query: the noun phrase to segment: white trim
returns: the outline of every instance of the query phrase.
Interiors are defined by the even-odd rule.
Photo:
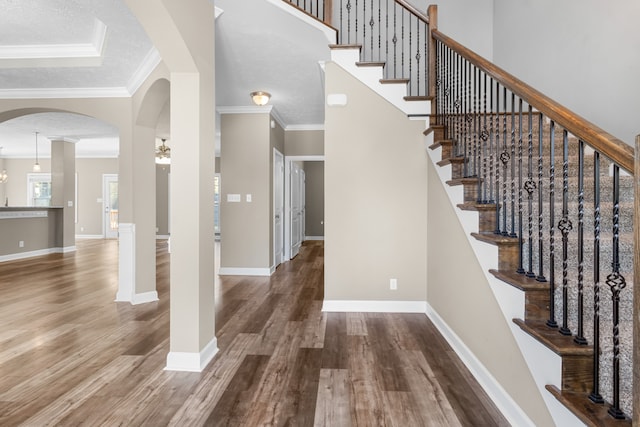
[[[57,253],[64,253],[67,248],[57,247],[53,247],[55,248],[50,248],[18,253],[4,255],[0,255],[0,262],[4,262],[18,260],[27,258],[36,257]],[[75,245],[73,248],[75,249]]]
[[[322,241],[324,240],[324,236],[305,236],[305,241],[309,240],[318,241]]]
[[[149,291],[151,292],[147,292],[133,295],[131,303],[132,305],[136,305],[146,303],[157,301],[159,300],[158,296],[157,291]]]
[[[104,237],[104,235],[95,235],[81,234],[83,235],[76,234],[75,237],[77,240],[84,239],[103,239]]]
[[[499,409],[512,426],[528,426],[535,427],[534,423],[493,376],[489,371],[472,352],[431,306],[427,303],[427,307],[426,314],[475,378]]]
[[[94,88],[26,88],[4,89],[0,90],[0,98],[5,99],[31,99],[36,98],[41,99],[64,98],[62,99],[75,98],[129,98],[131,95],[126,87],[96,87]]]
[[[252,276],[270,276],[276,271],[274,266],[267,268],[244,268],[224,267],[220,267],[218,274],[221,275],[229,275]]]
[[[288,125],[285,129],[285,131],[322,131],[326,130],[324,124],[301,124],[297,125]]]
[[[427,306],[426,301],[391,301],[369,300],[324,300],[322,310],[324,312],[368,312],[391,313],[425,313]]]
[[[127,223],[119,223],[118,241],[119,245],[119,276],[118,289],[115,300],[117,302],[132,302],[134,297],[135,271],[135,224]]]
[[[272,113],[273,105],[258,106],[254,105],[248,106],[220,106],[216,107],[216,111],[221,114],[244,114],[267,113]]]
[[[167,355],[167,364],[164,370],[171,371],[201,372],[208,364],[218,352],[217,339],[215,336],[199,353],[183,352],[169,352]]]
[[[170,237],[170,235],[156,235],[156,240],[166,240],[164,239],[168,240]]]
[[[151,49],[144,58],[142,62],[128,81],[127,84],[127,90],[131,97],[139,89],[153,71],[162,61],[162,59],[158,51],[154,46]]]
[[[333,28],[313,18],[287,3],[280,0],[266,0],[270,3],[286,12],[309,25],[322,32],[325,36],[330,44],[335,44],[337,41],[337,31]]]
[[[71,246],[59,248],[60,249],[60,253],[68,253],[75,252],[77,249],[75,245],[73,246]]]
[[[281,128],[286,129],[285,123],[283,119],[280,115],[275,107],[271,110],[271,117],[276,121],[277,121]]]

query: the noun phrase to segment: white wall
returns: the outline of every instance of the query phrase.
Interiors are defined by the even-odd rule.
[[[612,2],[592,0],[538,0],[534,1],[516,0],[494,0],[494,62],[530,85],[627,143],[632,145],[636,134],[640,134],[640,101],[640,79],[637,74],[640,67],[640,32],[637,27],[640,20],[640,3],[636,0],[619,0]]]

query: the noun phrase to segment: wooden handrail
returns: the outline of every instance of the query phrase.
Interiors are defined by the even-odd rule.
[[[406,9],[413,14],[419,19],[424,22],[424,23],[429,24],[429,17],[422,12],[417,9],[413,6],[408,3],[404,0],[395,0],[395,2]]]
[[[454,51],[485,72],[491,77],[549,118],[557,123],[574,135],[616,163],[630,173],[634,173],[634,148],[608,133],[525,83],[437,30],[432,30],[432,36],[446,45]]]

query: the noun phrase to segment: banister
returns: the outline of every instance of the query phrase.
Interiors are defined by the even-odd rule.
[[[427,24],[429,24],[429,17],[410,4],[403,0],[395,0],[395,2],[401,6],[406,9],[422,21]]]
[[[634,173],[634,148],[608,133],[597,126],[571,111],[494,64],[437,30],[432,30],[432,37],[446,45],[492,77],[505,87],[551,119],[559,124],[571,133],[619,165],[630,173]]]

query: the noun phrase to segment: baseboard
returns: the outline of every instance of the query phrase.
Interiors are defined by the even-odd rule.
[[[327,312],[369,312],[402,313],[425,313],[427,308],[427,303],[424,301],[389,301],[367,300],[324,300],[323,304],[322,311]]]
[[[167,356],[167,364],[164,370],[173,371],[200,372],[204,369],[213,358],[218,351],[217,343],[217,339],[215,336],[204,349],[198,353],[180,352],[169,352]]]
[[[64,253],[70,251],[69,248],[56,247],[54,248],[50,248],[24,252],[4,255],[0,255],[0,262],[4,262],[18,260],[22,259],[42,256],[51,254],[56,253]],[[72,249],[75,250],[75,245]]]
[[[427,309],[425,313],[433,323],[455,352],[501,412],[510,423],[515,426],[528,426],[535,427],[535,424],[531,421],[527,415],[511,397],[507,392],[473,353],[430,305],[426,303]]]
[[[74,246],[70,246],[61,248],[56,248],[60,250],[59,251],[58,253],[66,253],[75,252],[77,249],[75,245]]]
[[[77,240],[90,239],[104,239],[104,235],[91,235],[84,234],[80,235],[75,235],[75,237]]]
[[[132,305],[144,304],[145,303],[154,302],[159,300],[158,296],[157,291],[152,291],[143,293],[135,294],[134,294],[131,301]]]
[[[252,276],[271,276],[275,271],[275,267],[263,268],[240,268],[224,267],[220,267],[218,275],[229,275]]]
[[[324,240],[324,236],[305,236],[305,241],[309,240],[314,241],[322,241]]]

